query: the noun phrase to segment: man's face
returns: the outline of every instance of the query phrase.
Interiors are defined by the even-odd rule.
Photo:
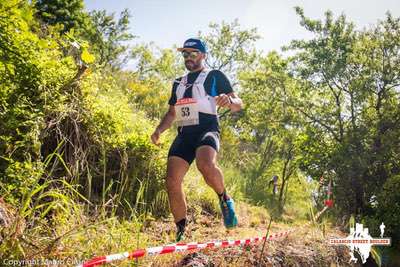
[[[185,63],[185,67],[190,71],[196,70],[196,69],[200,68],[205,55],[199,51],[197,50],[186,50],[182,52],[182,56],[184,57]]]

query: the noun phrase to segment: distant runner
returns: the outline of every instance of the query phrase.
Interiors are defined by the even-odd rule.
[[[217,110],[217,106],[229,108],[233,113],[242,109],[242,100],[235,94],[227,77],[220,70],[209,70],[204,67],[204,61],[207,53],[205,43],[198,39],[192,38],[185,41],[184,46],[178,49],[184,58],[186,68],[190,71],[186,75],[175,80],[172,87],[172,92],[169,102],[169,109],[151,136],[152,143],[157,144],[161,133],[170,128],[175,119],[178,126],[178,133],[170,148],[168,156],[166,186],[167,188],[170,206],[177,227],[176,242],[181,241],[184,237],[185,228],[187,221],[187,207],[182,185],[183,179],[194,159],[199,170],[207,183],[217,193],[219,200],[225,227],[230,228],[237,226],[237,219],[234,209],[234,201],[228,195],[225,189],[223,175],[216,163],[216,157],[219,150],[219,135],[220,131]]]

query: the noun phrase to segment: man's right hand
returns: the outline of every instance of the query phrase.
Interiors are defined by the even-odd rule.
[[[151,141],[152,139],[153,144],[157,145],[159,144],[159,140],[161,133],[157,127],[156,130],[154,132],[151,136]]]

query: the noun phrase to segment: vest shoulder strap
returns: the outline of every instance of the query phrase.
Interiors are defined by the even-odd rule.
[[[200,73],[196,79],[197,80],[193,83],[202,83],[202,85],[205,81],[208,75],[211,70],[209,69],[203,69],[201,73]]]

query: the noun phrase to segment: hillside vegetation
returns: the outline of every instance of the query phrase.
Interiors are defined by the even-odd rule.
[[[167,151],[175,133],[175,128],[163,135],[160,147],[150,143],[150,135],[167,109],[173,80],[185,73],[183,61],[175,48],[160,49],[155,44],[135,44],[135,21],[126,10],[117,15],[102,10],[87,12],[82,0],[35,1],[7,0],[0,3],[0,259],[69,258],[88,259],[94,256],[125,251],[172,242],[174,226],[170,214],[164,182]],[[313,37],[307,40],[294,40],[282,49],[292,56],[284,56],[282,51],[259,52],[253,45],[260,37],[255,29],[243,29],[238,22],[210,23],[209,30],[199,34],[209,46],[208,67],[221,70],[227,75],[246,106],[239,114],[220,110],[222,148],[218,161],[224,172],[228,192],[238,202],[241,227],[227,235],[222,228],[216,195],[206,186],[193,166],[186,178],[185,185],[190,211],[190,241],[207,241],[211,239],[259,236],[265,234],[269,220],[273,217],[272,230],[295,228],[297,233],[269,246],[262,263],[280,266],[323,266],[347,262],[348,252],[325,245],[328,236],[338,236],[341,230],[347,232],[350,218],[369,226],[371,236],[379,236],[379,224],[386,223],[385,235],[392,238],[392,247],[374,251],[374,257],[388,263],[400,247],[400,98],[400,19],[388,14],[369,28],[359,29],[344,15],[336,16],[327,10],[323,20],[307,18],[302,8],[296,7],[300,23]],[[200,254],[217,265],[253,266],[260,246],[248,248],[236,248]],[[175,255],[142,260],[151,266],[178,264],[186,255]],[[311,228],[305,227],[324,206],[328,198],[334,203]],[[278,175],[278,187],[274,194],[272,178]],[[128,61],[134,67],[126,68]]]

